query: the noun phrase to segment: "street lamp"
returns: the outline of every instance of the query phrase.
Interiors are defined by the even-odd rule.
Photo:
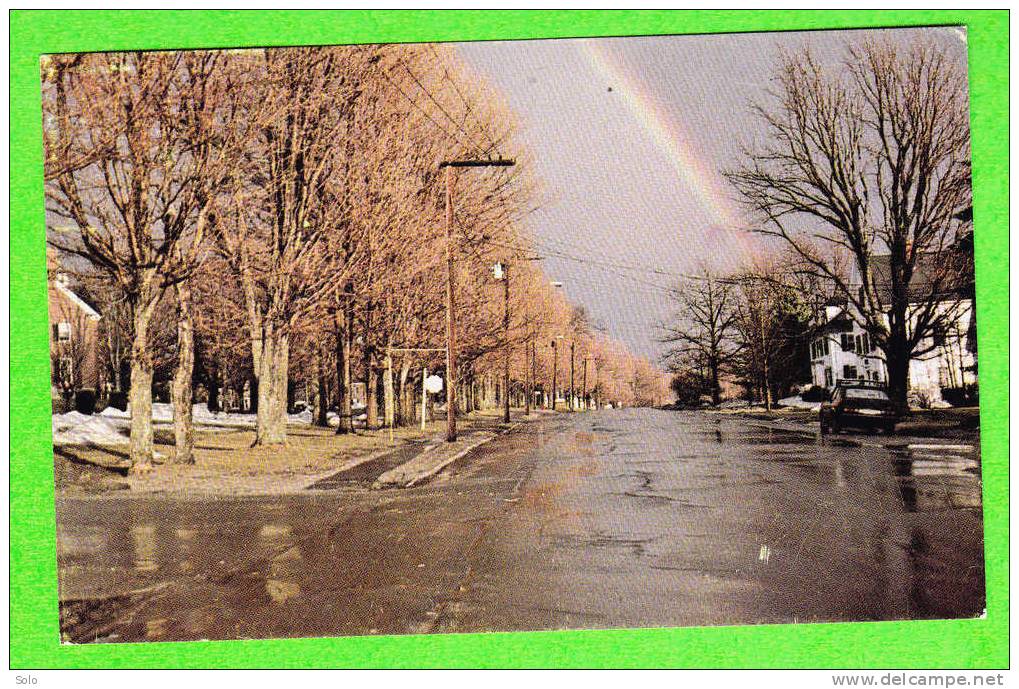
[[[503,321],[504,341],[503,396],[503,424],[510,424],[510,401],[509,397],[510,375],[510,343],[509,332],[510,320],[509,291],[510,287],[509,282],[508,265],[498,261],[493,267],[493,274],[496,280],[502,280],[504,287],[504,317]]]
[[[552,410],[556,411],[558,393],[557,384],[558,354],[558,340],[564,339],[564,336],[560,334],[556,336],[556,338],[551,341],[551,346],[553,350],[554,365],[553,366],[552,393]]]

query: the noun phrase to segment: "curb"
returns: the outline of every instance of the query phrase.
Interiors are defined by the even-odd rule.
[[[420,483],[434,476],[454,462],[460,459],[473,450],[511,431],[519,426],[520,421],[504,429],[499,430],[470,444],[461,450],[444,459],[437,464],[418,474],[409,480],[404,479],[393,481],[383,481],[384,474],[374,481],[372,485],[373,490],[392,488],[408,488]],[[385,473],[396,472],[414,461],[422,455],[418,455],[402,465]],[[422,454],[429,451],[435,447],[426,449]]]

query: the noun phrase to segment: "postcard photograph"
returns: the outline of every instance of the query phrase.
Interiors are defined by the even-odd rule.
[[[41,60],[52,419],[61,641],[68,644],[978,618],[985,610],[977,329],[966,28],[943,27],[538,40],[47,54]]]

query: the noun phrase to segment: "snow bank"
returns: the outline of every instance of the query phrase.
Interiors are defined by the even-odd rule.
[[[193,421],[196,426],[222,426],[254,428],[256,423],[256,418],[254,414],[218,412],[211,412],[205,402],[193,405]],[[157,423],[171,423],[173,418],[172,404],[164,403],[153,403],[153,421]],[[125,411],[110,407],[100,412],[100,416],[116,419],[130,419],[130,408]],[[300,413],[288,415],[288,422],[298,424],[309,424],[313,421],[311,411],[306,410]]]
[[[52,420],[53,445],[120,445],[129,443],[126,425],[100,416],[90,416],[74,411],[65,414],[53,415]]]
[[[802,399],[799,395],[789,397],[778,400],[778,404],[782,406],[818,411],[821,405],[820,402],[809,402]]]

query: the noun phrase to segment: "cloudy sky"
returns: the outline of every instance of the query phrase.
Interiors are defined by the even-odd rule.
[[[502,93],[521,121],[520,141],[530,149],[546,192],[544,206],[530,217],[530,228],[550,279],[562,281],[571,299],[586,306],[596,322],[638,354],[657,360],[665,347],[657,342],[655,326],[674,311],[665,290],[676,276],[694,271],[702,264],[715,268],[731,267],[761,248],[761,240],[745,230],[751,225],[720,172],[739,161],[739,144],[759,135],[748,104],[765,99],[779,51],[809,46],[822,63],[839,64],[848,44],[881,34],[905,44],[917,39],[933,41],[965,61],[965,38],[962,28],[777,33],[470,43],[457,46],[465,61]]]

